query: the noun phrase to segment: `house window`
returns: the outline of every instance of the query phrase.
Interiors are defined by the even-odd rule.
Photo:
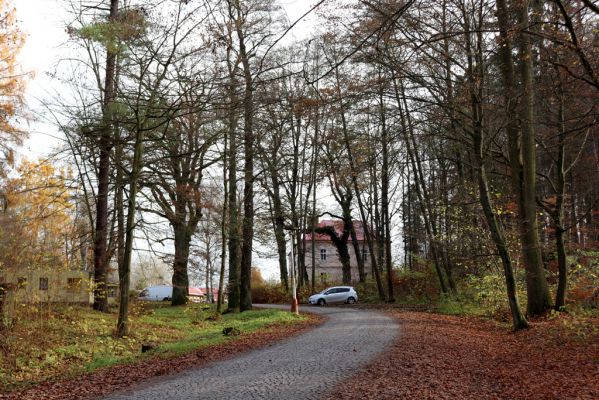
[[[109,286],[107,289],[107,297],[110,298],[115,298],[116,296],[116,287],[114,286]]]
[[[326,284],[327,280],[327,274],[325,273],[320,273],[320,279],[321,283],[322,283]]]
[[[19,277],[17,280],[17,285],[19,289],[20,289],[24,288],[27,284],[27,278],[23,277]]]
[[[44,277],[40,277],[42,278],[39,278],[39,290],[42,291],[47,291],[48,289],[48,278]]]
[[[67,290],[70,292],[75,292],[79,290],[81,285],[81,278],[68,278],[67,281]]]
[[[367,248],[363,248],[362,251],[362,259],[363,261],[367,261],[369,256],[369,253]]]
[[[320,251],[320,260],[322,261],[326,261],[327,259],[327,253],[326,248],[321,248]]]

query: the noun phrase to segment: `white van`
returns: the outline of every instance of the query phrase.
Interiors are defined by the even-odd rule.
[[[172,298],[172,294],[173,290],[172,286],[162,285],[156,286],[148,287],[141,291],[139,295],[139,300],[152,301],[170,301]]]

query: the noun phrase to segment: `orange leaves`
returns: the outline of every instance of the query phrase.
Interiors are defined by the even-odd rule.
[[[24,76],[17,66],[17,55],[24,42],[25,35],[18,29],[16,22],[16,11],[12,6],[11,1],[4,0],[0,0],[0,151],[6,155],[9,151],[9,145],[12,143],[20,143],[22,134],[14,124],[13,118],[17,113],[23,102],[24,82]],[[10,161],[5,158],[5,161]]]
[[[29,219],[41,218],[45,218],[53,214],[55,215],[58,210],[68,211],[72,206],[69,200],[70,193],[65,180],[65,174],[55,168],[56,167],[48,161],[33,162],[25,160],[18,166],[17,170],[18,176],[7,181],[7,194],[9,198],[9,203],[15,208],[23,212],[26,208],[35,209],[40,212],[37,216],[29,215]]]
[[[302,97],[295,102],[294,107],[294,111],[296,115],[304,115],[322,105],[320,100],[316,98]]]
[[[550,399],[566,398],[589,399],[599,397],[599,386],[596,361],[597,347],[596,336],[585,341],[577,340],[563,328],[558,320],[536,321],[531,329],[513,333],[480,319],[411,312],[391,311],[400,322],[400,331],[398,339],[391,349],[353,377],[340,385],[326,398],[333,399],[355,399],[358,392],[359,398],[396,399]]]
[[[65,180],[68,174],[60,171],[48,161],[36,162],[24,161],[17,167],[16,176],[6,180],[4,189],[7,208],[2,217],[6,223],[0,225],[0,264],[10,265],[14,268],[24,268],[50,266],[56,268],[66,263],[65,246],[69,247],[68,242],[78,240],[74,234],[74,207],[71,201],[72,193]]]
[[[251,270],[251,277],[252,287],[258,285],[262,285],[266,282],[262,276],[260,269],[257,267],[252,267]]]

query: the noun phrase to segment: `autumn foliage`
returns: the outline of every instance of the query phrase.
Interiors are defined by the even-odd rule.
[[[0,270],[26,271],[32,269],[64,269],[72,263],[78,262],[79,236],[76,231],[74,207],[71,198],[73,194],[66,183],[68,173],[57,168],[47,161],[43,162],[24,161],[17,167],[15,177],[6,180],[5,188],[6,198],[6,209],[0,216]]]
[[[0,153],[4,153],[5,161],[12,161],[13,155],[11,144],[21,143],[23,134],[15,124],[14,118],[23,105],[23,97],[25,76],[18,67],[17,58],[24,41],[24,35],[18,28],[16,22],[16,11],[13,7],[11,0],[0,0]],[[0,175],[4,170],[0,164]]]

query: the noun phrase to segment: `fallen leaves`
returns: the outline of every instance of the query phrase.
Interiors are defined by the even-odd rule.
[[[557,321],[544,320],[533,323],[533,329],[513,333],[482,319],[393,310],[388,312],[400,321],[400,336],[391,349],[354,376],[338,385],[330,395],[329,399],[538,399],[599,399],[599,341],[596,335],[583,340],[558,334],[559,328]]]

